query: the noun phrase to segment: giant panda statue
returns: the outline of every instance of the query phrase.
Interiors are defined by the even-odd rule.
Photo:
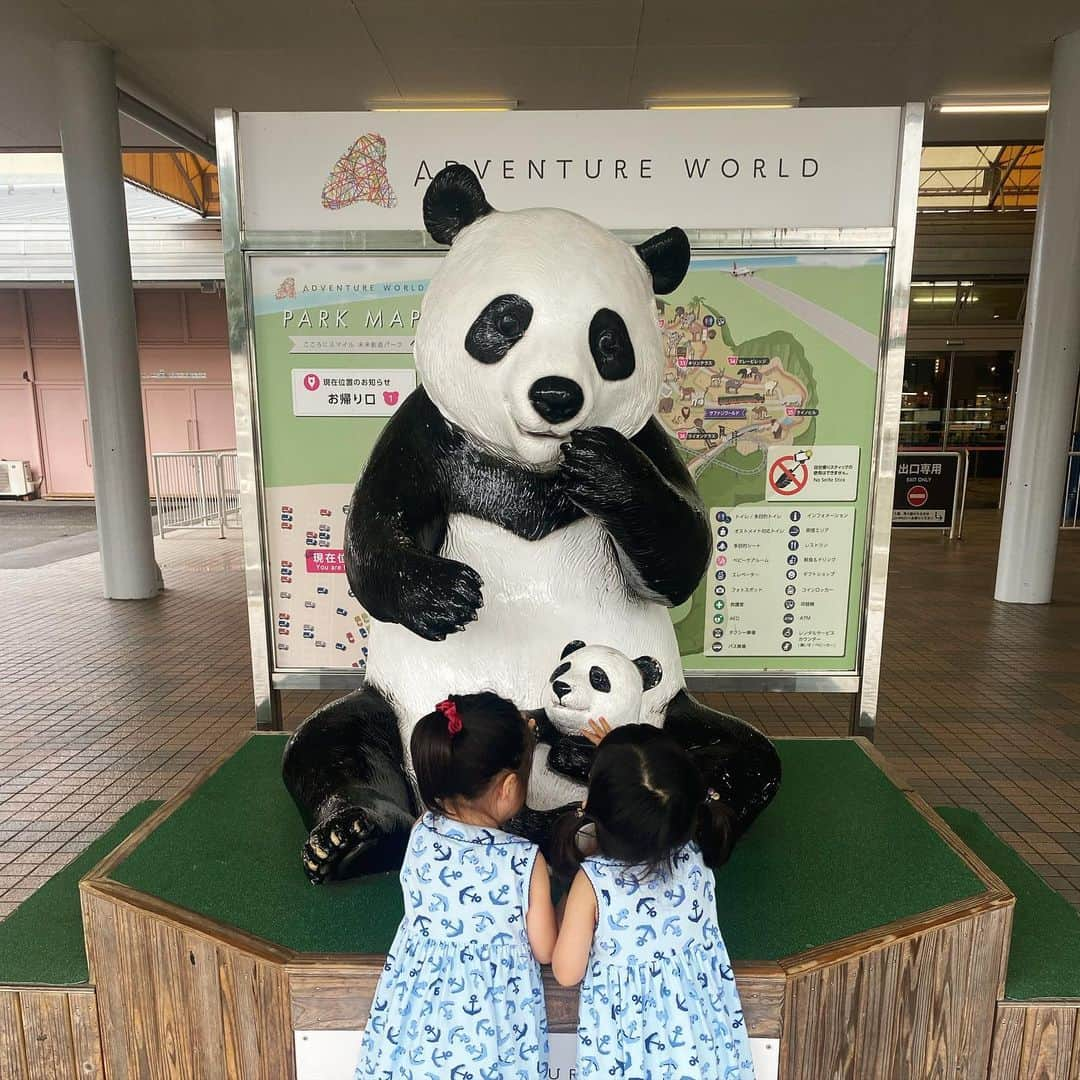
[[[546,696],[553,658],[570,638],[607,645],[626,655],[655,657],[663,678],[647,695],[649,718],[694,752],[708,783],[726,803],[736,835],[768,804],[779,784],[779,760],[771,743],[752,726],[700,704],[687,693],[669,608],[690,598],[706,567],[712,545],[705,511],[677,448],[653,417],[665,364],[653,296],[675,290],[687,271],[691,251],[686,234],[674,227],[633,247],[584,218],[557,208],[494,212],[472,170],[454,164],[432,179],[423,201],[425,226],[435,242],[450,245],[425,294],[415,341],[415,361],[421,382],[386,426],[355,488],[346,525],[346,570],[352,590],[371,617],[366,686],[309,717],[287,742],[282,774],[311,831],[302,859],[312,882],[398,866],[417,811],[407,753],[413,724],[449,694],[492,689],[525,709],[538,708]],[[547,754],[548,765],[579,781],[586,779],[591,754],[570,743]],[[556,811],[527,808],[517,827],[541,842]]]

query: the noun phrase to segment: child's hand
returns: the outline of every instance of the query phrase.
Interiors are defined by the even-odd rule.
[[[605,717],[599,717],[590,720],[581,731],[582,736],[589,740],[592,744],[598,746],[606,736],[611,733],[612,729]]]

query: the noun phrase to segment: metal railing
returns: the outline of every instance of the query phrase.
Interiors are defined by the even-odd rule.
[[[152,453],[152,464],[157,512],[156,518],[158,535],[164,537],[167,531],[191,528],[216,528],[220,537],[225,538],[227,528],[240,526],[236,450],[220,451],[192,451]]]
[[[1061,528],[1080,528],[1080,451],[1069,451],[1067,455],[1067,472],[1063,504]]]

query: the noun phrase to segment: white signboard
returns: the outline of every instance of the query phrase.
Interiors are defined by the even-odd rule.
[[[710,510],[714,541],[713,565],[708,578],[704,649],[705,655],[750,657],[785,656],[843,656],[846,644],[850,574],[855,508],[846,506],[815,506],[793,509],[756,505]]]
[[[244,226],[247,230],[417,230],[422,220],[422,198],[429,180],[448,162],[462,162],[478,173],[490,203],[500,210],[545,205],[569,208],[609,228],[653,230],[676,223],[686,228],[892,227],[901,113],[899,108],[842,109],[444,113],[343,112],[327,113],[247,113],[240,116]]]
[[[357,1031],[319,1031],[295,1031],[296,1063],[296,1080],[353,1080],[357,1061],[361,1033]],[[576,1034],[555,1034],[550,1037],[550,1060],[547,1080],[576,1080]],[[779,1065],[779,1040],[753,1037],[750,1042],[756,1080],[777,1080]]]
[[[410,369],[341,369],[293,368],[292,373],[293,415],[299,417],[323,416],[344,417],[384,417],[392,415],[416,386],[415,370]]]
[[[769,447],[767,458],[767,482],[765,490],[766,500],[778,502],[854,502],[858,496],[859,462],[860,447],[856,446],[826,446]]]

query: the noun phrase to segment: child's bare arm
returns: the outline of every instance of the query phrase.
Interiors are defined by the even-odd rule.
[[[597,913],[596,897],[588,877],[583,871],[579,871],[571,885],[552,961],[553,974],[561,986],[572,986],[580,982],[586,971],[596,925]]]
[[[550,963],[557,936],[556,918],[551,896],[551,883],[546,862],[542,854],[537,854],[531,875],[529,905],[526,917],[526,926],[529,943],[534,956],[539,963],[544,964]]]

